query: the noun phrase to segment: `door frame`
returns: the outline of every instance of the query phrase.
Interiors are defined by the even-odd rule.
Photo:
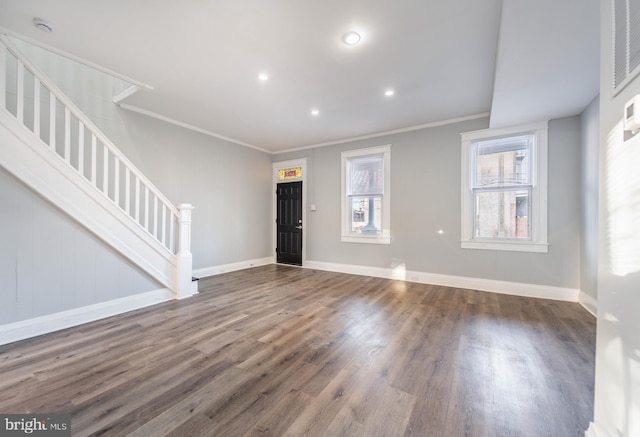
[[[302,181],[302,224],[303,228],[302,245],[302,266],[304,266],[306,259],[307,223],[307,187],[309,178],[307,176],[307,158],[301,158],[292,160],[282,161],[272,163],[272,255],[273,263],[277,263],[276,253],[277,239],[277,183],[297,182]],[[302,167],[301,176],[298,178],[280,181],[278,177],[279,170],[284,169],[292,168],[295,167]]]

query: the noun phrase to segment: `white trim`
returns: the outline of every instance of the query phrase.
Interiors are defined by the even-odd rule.
[[[355,265],[330,263],[315,261],[307,261],[305,268],[328,271],[400,280],[411,282],[482,291],[519,296],[573,302],[578,302],[579,290],[570,288],[534,284],[510,282],[506,281],[438,274],[423,272],[407,271],[402,268],[383,268]]]
[[[117,105],[124,109],[144,115],[171,124],[196,132],[216,138],[260,151],[268,154],[272,154],[274,153],[251,144],[242,142],[201,128],[157,113],[135,106],[129,104],[121,103]]]
[[[242,261],[228,264],[215,266],[196,269],[193,270],[193,276],[200,279],[207,277],[240,270],[272,264],[274,262],[273,257],[265,257],[256,259]]]
[[[0,72],[3,72],[0,75],[0,109],[6,109],[6,85],[7,81],[6,77],[7,65],[7,51],[4,46],[0,43]],[[39,100],[34,98],[34,102]]]
[[[191,285],[191,296],[193,296],[199,294],[199,288],[198,279],[194,279],[196,280],[192,280]]]
[[[611,435],[606,432],[600,427],[593,422],[591,422],[589,427],[587,431],[585,433],[585,437],[612,437]]]
[[[176,256],[177,260],[176,277],[176,299],[182,299],[190,297],[194,294],[193,277],[193,256],[191,252],[191,248],[192,234],[191,230],[192,224],[192,210],[195,208],[190,204],[182,204],[178,205],[179,214],[177,234],[178,236],[178,246]],[[197,291],[197,283],[194,291]]]
[[[308,224],[307,215],[307,187],[309,179],[307,173],[307,158],[301,158],[292,160],[272,162],[272,191],[273,195],[272,199],[272,223],[274,223],[272,237],[272,252],[274,255],[274,263],[277,259],[276,255],[277,243],[277,184],[289,182],[287,181],[280,181],[278,178],[279,170],[295,167],[302,167],[302,174],[300,178],[290,180],[290,182],[299,181],[303,182],[302,186],[303,190],[302,197],[302,211],[303,229],[302,236],[303,240],[302,245],[302,265],[304,265],[306,260],[307,224]]]
[[[548,125],[548,120],[544,121],[515,126],[511,127],[495,128],[482,129],[473,131],[464,132],[459,135],[463,136],[466,139],[470,140],[485,139],[498,138],[506,136],[516,135],[543,129],[547,129]]]
[[[489,117],[491,113],[487,112],[483,112],[467,116],[416,125],[404,128],[397,129],[359,136],[340,139],[326,142],[273,152],[269,152],[276,154],[285,153],[309,149],[334,145],[363,140],[381,137],[389,135],[414,131],[428,128],[432,128],[472,120]]]
[[[354,265],[313,261],[307,261],[306,268],[311,269],[333,272],[351,274],[355,275],[376,277],[390,279],[398,279],[392,269],[374,267],[358,265]]]
[[[140,91],[140,87],[136,85],[132,85],[120,93],[113,97],[113,102],[114,104],[118,104],[123,101],[123,100]]]
[[[390,190],[391,178],[390,172],[391,164],[391,144],[381,146],[341,151],[341,242],[348,243],[390,244],[391,240],[391,227],[390,223],[391,211],[391,188]],[[384,190],[382,198],[382,227],[380,235],[370,235],[353,233],[351,229],[351,210],[350,199],[347,195],[348,182],[346,178],[347,176],[347,161],[352,158],[357,157],[362,157],[383,154],[384,178]]]
[[[391,237],[389,236],[356,235],[348,236],[350,235],[342,235],[341,238],[341,242],[346,243],[376,244],[384,244],[388,245],[391,244]]]
[[[90,305],[43,316],[4,325],[0,325],[0,345],[6,344],[49,333],[105,318],[168,301],[174,298],[173,292],[166,288]]]
[[[578,297],[578,302],[589,312],[595,317],[597,317],[597,300],[591,296],[580,290]]]
[[[461,241],[461,248],[466,249],[498,250],[505,250],[527,252],[548,253],[548,243],[542,243],[538,244],[527,241],[520,242],[515,240],[497,241],[472,240],[470,241]]]
[[[48,51],[68,59],[96,70],[126,82],[139,87],[145,90],[150,91],[155,90],[153,86],[147,84],[131,78],[127,76],[104,67],[54,47],[10,30],[0,25],[0,33],[27,43]]]
[[[124,109],[151,117],[180,127],[250,148],[269,154],[273,155],[328,146],[362,140],[381,137],[394,134],[414,131],[423,129],[437,127],[472,120],[488,117],[490,113],[486,112],[475,114],[468,116],[423,124],[404,128],[387,131],[355,137],[344,138],[328,142],[282,150],[269,150],[206,130],[202,128],[129,104],[121,103],[117,105]]]
[[[461,167],[461,249],[478,249],[520,251],[543,253],[548,253],[548,211],[547,207],[548,199],[548,121],[516,126],[496,129],[485,129],[461,133],[462,158]],[[475,169],[471,168],[471,158],[475,141],[482,140],[488,140],[532,133],[535,137],[531,150],[533,175],[531,175],[533,184],[531,191],[531,211],[530,224],[531,234],[529,240],[508,240],[474,239],[474,199],[470,182],[473,178]]]

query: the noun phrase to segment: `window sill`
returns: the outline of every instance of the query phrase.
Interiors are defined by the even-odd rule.
[[[375,236],[369,236],[361,235],[357,236],[351,235],[342,235],[341,238],[341,242],[348,243],[355,243],[374,244],[378,244],[389,245],[391,241],[391,237]]]
[[[461,241],[461,248],[466,249],[494,250],[505,251],[531,252],[536,253],[548,253],[548,243],[523,242],[519,241],[488,241],[468,240],[466,241]]]

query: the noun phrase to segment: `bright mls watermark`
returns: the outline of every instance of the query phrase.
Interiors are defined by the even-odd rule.
[[[69,414],[0,414],[0,437],[36,436],[39,437],[71,437],[71,418]]]

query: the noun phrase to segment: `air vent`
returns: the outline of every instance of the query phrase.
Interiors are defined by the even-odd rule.
[[[49,33],[53,31],[53,25],[49,22],[40,18],[37,17],[33,19],[33,23],[36,28],[44,32]]]
[[[640,71],[640,2],[633,0],[614,0],[614,13],[613,17],[614,37],[614,59],[613,84],[615,90],[620,90],[636,76]]]

